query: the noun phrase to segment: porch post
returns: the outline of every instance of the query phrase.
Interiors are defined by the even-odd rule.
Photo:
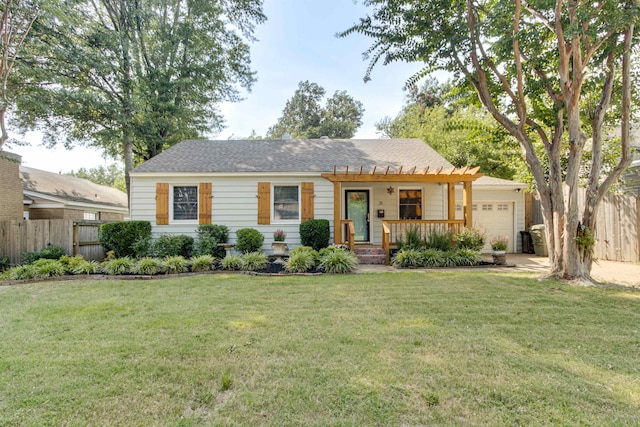
[[[341,210],[341,199],[340,195],[341,191],[341,186],[339,181],[333,183],[334,185],[334,200],[333,204],[334,210],[334,244],[341,244],[342,240],[341,233],[342,235],[342,230],[340,214]]]
[[[472,181],[465,181],[463,184],[463,205],[464,213],[465,227],[469,228],[473,226],[472,215]]]
[[[455,220],[455,183],[453,182],[449,182],[448,184],[447,182],[448,190],[448,220]]]

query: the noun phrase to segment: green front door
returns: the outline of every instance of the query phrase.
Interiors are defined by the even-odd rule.
[[[346,210],[345,214],[346,218],[352,220],[355,228],[355,242],[370,242],[370,237],[369,190],[345,190],[345,202]]]

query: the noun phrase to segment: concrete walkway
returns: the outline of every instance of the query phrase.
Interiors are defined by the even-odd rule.
[[[640,289],[640,264],[636,263],[608,261],[601,260],[593,264],[592,273],[593,279],[600,282],[609,283],[628,286]],[[501,267],[497,267],[493,266],[484,268],[480,267],[469,269],[469,271],[512,272],[520,272],[537,273],[542,276],[549,271],[549,262],[548,258],[527,254],[508,254],[507,261],[511,266]],[[356,269],[356,273],[385,272],[420,271],[432,271],[429,269],[410,270],[398,269],[389,266],[379,265],[361,265]],[[459,272],[462,269],[454,269]],[[486,260],[491,260],[487,256]]]

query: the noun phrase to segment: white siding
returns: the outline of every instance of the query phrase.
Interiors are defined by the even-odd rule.
[[[476,204],[478,209],[482,209],[482,202],[492,203],[494,207],[499,203],[505,203],[514,208],[510,211],[513,216],[513,229],[509,236],[510,244],[510,250],[514,252],[521,252],[521,237],[519,231],[525,229],[524,220],[524,191],[517,192],[514,188],[499,188],[481,187],[473,186],[472,192],[473,204]],[[478,222],[475,214],[479,211],[473,211],[473,219],[474,225],[482,226],[486,231],[488,240],[497,235],[503,235],[503,233],[493,230]],[[456,189],[456,203],[462,205],[462,189]],[[463,213],[457,210],[456,215],[456,219],[462,219]]]
[[[230,233],[230,242],[235,243],[236,239],[235,230],[248,227],[258,229],[265,237],[263,250],[270,252],[273,239],[273,232],[277,229],[283,229],[287,234],[286,240],[291,248],[299,245],[299,223],[261,225],[257,225],[257,192],[258,182],[291,183],[314,182],[314,219],[328,219],[333,232],[333,185],[328,181],[320,177],[299,176],[295,177],[251,176],[202,176],[176,177],[150,177],[138,176],[132,177],[131,188],[132,195],[130,207],[132,220],[146,220],[152,222],[152,236],[156,237],[163,233],[196,235],[197,224],[174,224],[164,225],[156,225],[156,207],[155,194],[157,182],[166,182],[172,185],[196,185],[201,182],[212,182],[212,224],[228,226]]]

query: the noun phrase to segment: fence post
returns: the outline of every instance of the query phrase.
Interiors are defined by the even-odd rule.
[[[72,224],[73,230],[73,243],[72,241],[73,249],[73,256],[77,256],[79,252],[79,246],[78,227],[78,223],[74,221]]]

